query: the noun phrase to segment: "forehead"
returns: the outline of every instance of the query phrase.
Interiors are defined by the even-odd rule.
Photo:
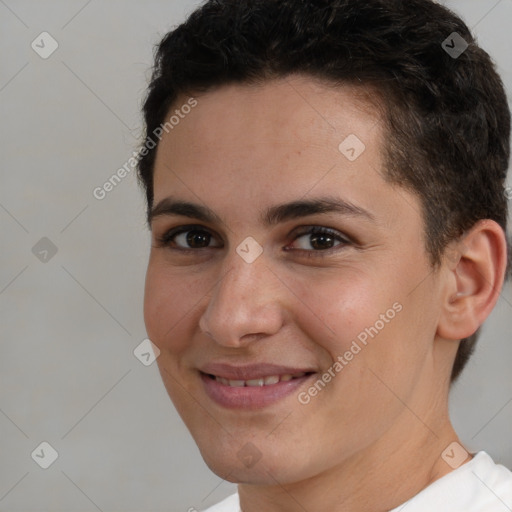
[[[216,145],[223,142],[229,144],[231,139],[247,144],[261,142],[288,142],[292,144],[310,141],[315,133],[324,135],[329,133],[341,141],[347,130],[358,133],[360,137],[365,137],[369,123],[372,127],[381,119],[373,104],[369,102],[368,91],[362,87],[350,86],[335,86],[311,77],[295,75],[254,84],[231,84],[223,86],[197,97],[198,105],[190,115],[191,123],[183,123],[185,132],[189,128],[193,128],[195,136],[189,141],[194,146],[196,140],[200,140],[203,145],[212,142]],[[187,100],[182,96],[175,104],[175,108]]]
[[[277,161],[285,155],[289,158],[300,153],[305,164],[309,155],[314,155],[322,161],[328,160],[333,163],[341,157],[356,157],[363,149],[368,151],[365,156],[376,156],[382,142],[380,115],[374,105],[368,101],[361,87],[349,86],[334,86],[313,78],[299,75],[266,81],[255,85],[241,84],[229,84],[196,96],[197,106],[186,114],[181,114],[180,119],[175,115],[172,130],[165,134],[157,150],[156,171],[164,162],[178,171],[185,160],[188,165],[208,157],[211,165],[220,164],[225,170],[230,164],[222,157],[229,154],[233,168],[239,159],[247,165],[257,166],[268,162],[272,156]],[[188,96],[181,96],[173,105],[166,119],[179,112],[188,100]],[[340,152],[340,144],[347,140],[345,153]],[[154,180],[158,182],[158,171]]]

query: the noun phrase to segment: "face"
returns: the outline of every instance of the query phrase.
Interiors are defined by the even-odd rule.
[[[166,389],[210,468],[229,481],[258,483],[295,482],[310,478],[385,443],[390,452],[410,434],[403,403],[413,404],[418,417],[428,409],[438,376],[432,371],[433,347],[439,311],[440,285],[429,264],[418,198],[383,180],[383,128],[378,114],[352,87],[333,88],[307,77],[293,76],[256,86],[229,85],[196,97],[197,105],[159,142],[154,174],[154,215],[151,220],[152,245],[146,280],[144,313],[148,336],[161,351],[157,361]]]

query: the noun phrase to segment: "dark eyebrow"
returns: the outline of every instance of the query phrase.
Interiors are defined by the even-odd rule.
[[[270,207],[260,216],[260,221],[264,226],[269,227],[289,220],[296,219],[310,215],[328,213],[336,213],[348,216],[361,216],[373,221],[376,219],[371,213],[364,209],[340,198],[332,197],[322,197],[308,200],[298,200]],[[205,222],[223,224],[222,219],[208,207],[185,201],[177,200],[171,197],[166,197],[152,208],[148,221],[149,225],[156,217],[178,215],[193,218]]]
[[[330,197],[322,197],[309,200],[298,200],[283,204],[270,207],[261,217],[261,222],[268,227],[288,220],[301,218],[309,215],[329,213],[336,213],[348,216],[361,216],[373,221],[376,219],[370,212],[343,199],[329,196]]]

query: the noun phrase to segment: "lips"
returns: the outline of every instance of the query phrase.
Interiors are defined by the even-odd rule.
[[[310,368],[281,366],[265,363],[242,366],[236,366],[219,363],[211,363],[201,368],[200,372],[206,394],[217,404],[227,408],[255,409],[264,407],[281,400],[295,391],[316,372]]]
[[[302,374],[315,372],[314,369],[306,367],[295,367],[283,366],[265,363],[261,363],[248,365],[233,365],[221,363],[210,363],[199,369],[202,373],[229,380],[250,381],[275,376],[282,377],[288,375],[296,376]]]
[[[275,375],[267,376],[262,378],[245,380],[240,380],[234,379],[234,380],[212,375],[216,381],[222,383],[220,384],[228,385],[232,387],[248,387],[267,386],[276,384],[279,382],[286,382],[291,380],[295,378],[300,378],[307,374],[304,372],[300,372],[302,373],[294,374]]]

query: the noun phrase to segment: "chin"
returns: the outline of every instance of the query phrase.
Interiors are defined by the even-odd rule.
[[[291,455],[294,449],[289,448],[286,453],[276,450],[269,446],[265,447],[265,453],[258,452],[250,442],[242,443],[242,448],[239,448],[240,441],[224,446],[220,443],[214,447],[209,443],[197,444],[204,461],[211,471],[224,480],[234,483],[243,483],[259,485],[275,485],[277,481],[282,484],[293,483],[312,475],[301,474],[304,470],[305,461],[300,461]]]
[[[203,456],[204,461],[210,470],[221,478],[231,483],[259,485],[275,485],[277,479],[281,483],[289,483],[286,481],[283,482],[282,471],[278,468],[269,469],[261,460],[252,467],[248,468],[242,466],[236,455],[232,458],[223,457],[222,460]]]

